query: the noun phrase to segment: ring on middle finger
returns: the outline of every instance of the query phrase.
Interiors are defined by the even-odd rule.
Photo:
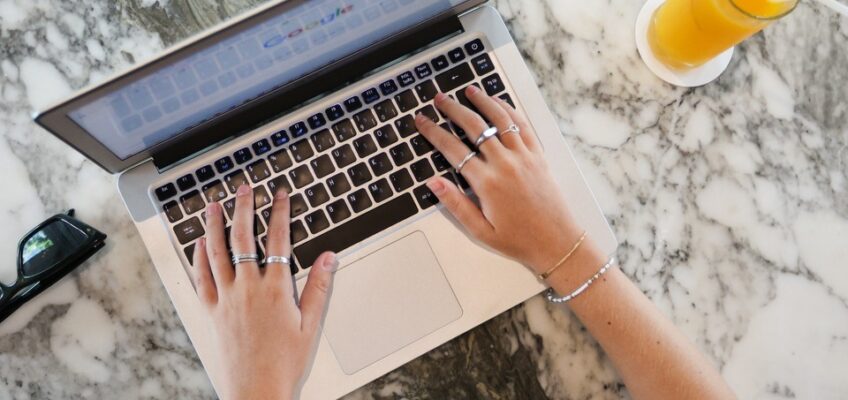
[[[233,265],[237,265],[241,263],[252,262],[258,262],[259,258],[258,254],[254,253],[248,253],[244,254],[237,254],[233,255],[231,260]]]
[[[282,256],[268,256],[263,260],[262,264],[266,264],[277,263],[281,264],[290,265],[290,260],[288,257]]]
[[[485,129],[476,140],[474,144],[476,148],[480,148],[481,145],[488,140],[496,137],[499,133],[497,127],[490,127]]]

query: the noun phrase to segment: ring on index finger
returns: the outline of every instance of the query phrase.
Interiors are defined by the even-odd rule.
[[[462,160],[457,166],[456,169],[457,173],[460,174],[462,170],[469,161],[473,158],[478,156],[478,152],[471,150]]]
[[[235,266],[241,263],[254,262],[258,262],[259,258],[258,254],[254,253],[248,253],[244,254],[237,254],[233,255],[231,260],[234,267]]]

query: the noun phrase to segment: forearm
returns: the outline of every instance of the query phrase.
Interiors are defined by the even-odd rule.
[[[715,368],[695,347],[651,302],[617,267],[611,269],[579,296],[568,303],[570,307],[609,356],[632,396],[637,399],[726,399],[735,397]],[[549,282],[558,293],[565,294],[572,292],[596,272],[606,261],[607,257],[588,241],[567,265],[568,271],[559,271],[549,278]]]

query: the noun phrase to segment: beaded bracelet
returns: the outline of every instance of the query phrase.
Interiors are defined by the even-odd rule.
[[[591,284],[612,267],[616,260],[614,256],[611,256],[598,272],[590,278],[582,285],[568,295],[561,297],[556,297],[553,288],[550,288],[544,293],[547,300],[553,303],[565,303],[575,298],[588,288]]]

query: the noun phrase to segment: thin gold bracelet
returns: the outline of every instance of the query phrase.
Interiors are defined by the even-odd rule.
[[[563,257],[551,268],[545,272],[538,275],[541,280],[545,280],[550,276],[562,265],[569,259],[576,250],[580,247],[587,235],[587,231],[584,231],[580,238],[574,245],[568,253]]]

